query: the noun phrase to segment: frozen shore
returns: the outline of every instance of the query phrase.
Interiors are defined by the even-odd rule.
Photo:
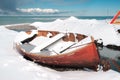
[[[89,35],[93,36],[95,39],[95,40],[100,39],[102,39],[103,43],[103,45],[107,47],[108,48],[116,50],[120,50],[120,32],[119,34],[120,26],[118,25],[116,25],[110,24],[110,20],[104,20],[88,19],[78,19],[74,17],[70,17],[68,18],[63,20],[59,19],[56,20],[52,22],[35,22],[31,24],[23,24],[17,25],[7,26],[8,29],[19,31],[32,30],[30,29],[51,30],[65,32],[74,32],[82,34]]]
[[[26,60],[20,55],[17,53],[13,47],[13,41],[15,37],[18,33],[18,32],[4,28],[4,26],[0,26],[0,37],[1,35],[0,44],[1,44],[0,47],[0,52],[1,50],[0,54],[1,58],[0,56],[0,65],[1,63],[0,69],[1,73],[0,74],[0,79],[3,80],[10,80],[8,79],[13,80],[81,80],[79,79],[84,80],[116,80],[120,79],[120,73],[116,72],[117,71],[110,70],[105,72],[101,71],[97,72],[91,71],[78,70],[80,71],[64,71],[62,72],[56,71],[52,69],[38,65],[32,62],[30,62]]]
[[[101,71],[96,72],[92,71],[89,70],[89,71],[80,70],[76,71],[64,71],[62,72],[56,71],[52,69],[38,65],[32,62],[30,62],[26,60],[17,52],[15,50],[13,47],[13,42],[18,32],[14,31],[12,30],[18,30],[16,31],[24,30],[28,30],[32,28],[28,26],[30,24],[26,24],[21,26],[18,28],[19,27],[15,27],[19,25],[15,25],[13,28],[13,25],[7,29],[5,27],[7,26],[0,26],[0,37],[1,35],[0,44],[1,44],[0,47],[1,52],[0,55],[0,65],[1,63],[0,69],[1,73],[0,74],[0,79],[3,80],[9,80],[7,79],[14,80],[81,80],[116,80],[120,79],[120,73],[115,71],[111,69],[111,70],[105,72]],[[115,25],[111,25],[104,20],[81,20],[77,19],[74,17],[70,17],[70,18],[63,20],[57,19],[56,21],[52,22],[36,22],[31,24],[31,26],[35,26],[36,28],[48,30],[54,30],[58,31],[71,32],[75,31],[76,33],[80,33],[94,36],[95,39],[102,38],[104,43],[104,45],[113,44],[119,46],[120,46],[119,34],[116,31],[120,28]],[[27,27],[24,29],[25,25]],[[9,30],[9,29],[13,29],[11,30]]]
[[[30,24],[33,26],[37,27],[38,29],[45,30],[51,30],[65,32],[74,32],[87,35],[91,35],[92,36],[96,39],[102,38],[101,39],[103,40],[103,44],[106,45],[110,44],[120,46],[120,37],[118,32],[117,34],[117,31],[120,27],[119,25],[115,25],[108,23],[111,21],[109,20],[104,20],[88,19],[78,19],[74,17],[69,17],[71,18],[68,18],[64,20],[62,20],[58,19],[52,22],[37,22]]]

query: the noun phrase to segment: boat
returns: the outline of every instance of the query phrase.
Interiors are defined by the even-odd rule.
[[[91,36],[87,36],[82,34],[74,33],[67,32],[67,33],[55,31],[39,30],[33,30],[29,31],[21,32],[16,36],[16,38],[14,42],[16,49],[21,55],[27,59],[28,59],[35,62],[36,63],[42,64],[50,66],[62,67],[75,68],[87,68],[92,69],[96,71],[98,70],[98,65],[100,65],[101,61],[99,53],[97,48],[95,42],[94,38]],[[104,67],[106,68],[107,65],[107,67],[109,66],[108,64]],[[107,70],[108,70],[108,68],[106,69]]]

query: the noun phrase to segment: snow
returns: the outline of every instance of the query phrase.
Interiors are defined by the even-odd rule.
[[[55,36],[47,41],[40,45],[35,47],[31,52],[31,53],[35,53],[39,52],[46,47],[55,42],[62,38],[62,37],[66,35],[64,34],[59,34]]]
[[[37,34],[38,31],[36,30],[32,30],[31,34],[29,35],[23,31],[20,32],[16,37],[14,41],[15,42],[20,42],[28,38],[34,36],[32,35]]]
[[[116,25],[109,24],[108,22],[110,22],[110,20],[103,20],[87,19],[78,19],[72,16],[73,17],[68,18],[64,20],[62,20],[58,19],[52,22],[35,22],[31,24],[31,25],[36,27],[41,30],[51,30],[64,32],[68,33],[66,32],[74,32],[87,35],[92,36],[96,39],[100,39],[100,37],[103,41],[103,44],[106,45],[111,44],[120,46],[120,35],[118,35],[117,30],[120,29],[120,26]]]
[[[107,72],[99,71],[97,72],[89,70],[81,70],[71,71],[67,71],[59,72],[61,71],[56,71],[53,69],[47,68],[49,67],[44,67],[40,65],[37,65],[37,64],[30,61],[28,61],[25,59],[14,49],[13,44],[15,38],[18,34],[19,33],[5,28],[3,27],[5,26],[0,26],[0,52],[1,50],[0,55],[0,80],[116,80],[120,79],[120,73],[117,72],[112,70],[106,71]],[[63,23],[67,22],[65,23],[68,23],[64,25],[66,25],[66,27],[70,26],[72,29],[67,28],[70,30],[71,31],[78,30],[74,28],[74,29],[71,27],[75,26],[73,27],[79,26],[77,27],[85,27],[82,25],[86,25],[85,24],[87,25],[85,26],[88,31],[88,32],[81,31],[85,29],[86,28],[80,29],[79,29],[78,33],[94,34],[94,35],[97,39],[99,35],[104,41],[104,43],[112,43],[116,44],[119,43],[117,39],[117,36],[111,25],[107,24],[106,25],[102,24],[100,24],[100,22],[102,23],[103,21],[91,20],[92,21],[88,20],[85,21],[86,23],[84,24],[83,24],[84,20],[80,20],[79,21],[83,21],[81,26],[79,24],[79,23],[75,21],[78,21],[78,20],[74,20],[74,22],[71,18],[71,20],[65,20],[63,21],[59,20],[55,22],[42,23],[41,21],[40,25],[41,24],[40,26],[38,21],[37,25],[36,23],[33,23],[33,24],[38,26],[38,24],[40,28],[43,29],[47,27],[51,30],[53,29],[55,30],[59,30],[56,28],[60,28],[62,32]],[[112,39],[107,41],[105,37],[105,36],[102,35],[106,32],[107,38],[109,34],[111,34],[109,38],[110,39]],[[86,24],[87,22],[86,21],[94,22],[95,21],[95,24],[92,24],[94,26],[88,26],[91,24]],[[95,30],[101,30],[103,33],[96,34]],[[91,33],[90,31],[88,30],[93,30]],[[115,38],[113,42],[112,40],[113,40],[112,38]],[[50,28],[51,26],[54,28]],[[88,28],[91,27],[92,29]],[[66,29],[63,30],[66,31]],[[103,28],[105,29],[100,29]],[[114,34],[112,34],[113,32]],[[114,35],[114,37],[112,36]],[[44,27],[41,27],[42,26]]]

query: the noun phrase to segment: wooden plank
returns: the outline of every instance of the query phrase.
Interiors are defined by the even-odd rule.
[[[33,53],[35,52],[39,52],[45,48],[52,44],[60,39],[66,35],[64,34],[60,33],[62,34],[58,34],[46,42],[42,44],[40,46],[36,46],[32,51],[29,51]]]

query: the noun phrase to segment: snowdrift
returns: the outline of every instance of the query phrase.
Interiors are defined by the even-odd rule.
[[[68,18],[64,20],[58,19],[52,22],[35,22],[30,25],[37,27],[35,28],[37,28],[41,30],[51,30],[64,32],[68,33],[66,32],[74,32],[83,34],[87,35],[91,35],[96,39],[102,38],[101,39],[103,40],[103,44],[106,45],[110,44],[120,46],[120,39],[119,39],[120,37],[118,33],[117,32],[117,31],[120,27],[120,26],[111,24],[109,22],[111,21],[107,20],[102,20],[90,19],[92,20],[88,19],[76,19],[78,18],[71,16],[73,17]]]

